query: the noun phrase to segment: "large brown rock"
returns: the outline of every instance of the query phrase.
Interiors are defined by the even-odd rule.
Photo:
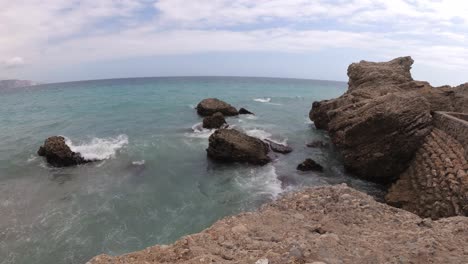
[[[223,114],[219,112],[217,112],[211,116],[205,117],[203,120],[203,128],[211,129],[215,129],[220,128],[226,125],[227,124]]]
[[[129,264],[146,263],[150,264],[165,263],[243,263],[251,264],[258,263],[369,263],[375,264],[394,263],[448,263],[459,264],[466,263],[468,243],[468,217],[456,217],[434,221],[423,219],[414,214],[377,202],[369,196],[342,185],[311,188],[287,194],[256,212],[245,213],[220,220],[207,229],[199,233],[186,236],[171,245],[158,245],[120,256],[101,255],[92,259],[89,264],[125,263]]]
[[[379,63],[363,61],[351,64],[348,69],[349,83],[348,91],[338,98],[313,103],[310,113],[310,117],[318,129],[325,129],[329,131],[333,143],[337,145],[343,155],[346,168],[356,173],[356,175],[377,182],[390,182],[399,176],[408,166],[417,149],[421,146],[423,139],[431,130],[431,112],[440,110],[451,111],[462,111],[466,109],[468,104],[468,85],[460,86],[455,88],[449,87],[434,88],[426,82],[416,81],[412,79],[410,71],[413,60],[409,57],[402,57],[386,62]]]
[[[78,153],[73,152],[70,148],[65,142],[65,138],[61,136],[54,136],[46,139],[43,146],[41,146],[37,152],[39,156],[44,156],[49,164],[56,167],[63,167],[72,166],[89,162],[91,161],[86,160]]]
[[[218,112],[222,113],[225,116],[234,116],[238,115],[238,112],[236,108],[229,104],[216,98],[208,98],[203,100],[198,104],[196,108],[199,115],[204,116],[210,116]]]
[[[270,157],[268,156],[269,148],[268,144],[257,138],[252,137],[233,129],[219,129],[212,134],[209,139],[209,146],[207,150],[207,153],[209,157],[215,160],[226,162],[245,162],[253,164],[263,165],[271,161]]]

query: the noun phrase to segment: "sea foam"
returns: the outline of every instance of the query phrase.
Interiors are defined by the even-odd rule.
[[[271,102],[271,98],[257,98],[253,100],[257,102],[266,103]]]
[[[94,138],[89,142],[80,143],[75,145],[70,139],[66,138],[66,143],[70,148],[74,152],[80,153],[82,157],[88,160],[102,160],[109,159],[115,156],[118,150],[122,148],[128,144],[128,135],[123,134],[113,138]]]

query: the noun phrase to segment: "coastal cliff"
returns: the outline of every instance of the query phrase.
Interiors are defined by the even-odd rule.
[[[222,219],[209,228],[197,234],[186,236],[171,245],[161,245],[150,247],[144,250],[116,257],[101,255],[90,260],[87,264],[122,263],[249,263],[253,264],[315,263],[465,263],[468,256],[466,249],[468,245],[468,218],[458,217],[436,221],[421,218],[411,213],[377,202],[369,196],[343,185],[311,188],[287,194],[273,203],[265,205],[259,212],[246,213]]]

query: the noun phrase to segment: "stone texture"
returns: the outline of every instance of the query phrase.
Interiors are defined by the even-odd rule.
[[[240,108],[239,110],[239,114],[249,114],[254,115],[254,113],[253,113],[248,110],[244,108]]]
[[[398,181],[390,188],[386,198],[387,203],[404,209],[424,217],[429,217],[436,219],[458,215],[468,216],[468,164],[464,154],[464,147],[455,139],[443,131],[436,128],[426,138],[423,145],[417,152],[415,157],[407,170],[403,173]]]
[[[253,164],[263,165],[271,161],[270,157],[268,156],[269,146],[261,140],[257,138],[249,136],[239,131],[232,129],[219,129],[212,134],[209,139],[209,145],[207,151],[208,157],[218,161],[231,162],[247,162]]]
[[[211,129],[215,129],[220,128],[226,125],[227,124],[223,114],[219,112],[217,112],[211,116],[205,117],[203,120],[203,128]]]
[[[269,145],[271,150],[274,152],[285,154],[287,154],[293,151],[294,150],[290,147],[286,145],[280,144],[267,139],[265,140]]]
[[[306,146],[310,148],[325,148],[329,147],[329,143],[327,143],[323,141],[319,140],[314,140],[316,141],[313,141],[307,144]]]
[[[222,113],[225,116],[234,116],[238,115],[238,112],[235,107],[234,107],[227,103],[216,98],[208,98],[203,100],[197,105],[196,110],[197,108],[197,113],[202,116],[210,116],[218,112]]]
[[[72,166],[89,162],[91,161],[86,160],[78,153],[73,152],[65,142],[65,138],[61,136],[54,136],[46,139],[43,146],[40,147],[37,153],[40,156],[44,156],[49,164],[56,167],[61,167]]]
[[[297,170],[304,171],[323,171],[323,167],[312,159],[309,158],[297,166]]]
[[[377,202],[370,197],[353,189],[341,186],[309,188],[302,191],[288,194],[258,211],[225,218],[217,222],[207,229],[197,234],[186,236],[171,245],[164,246],[158,245],[136,252],[114,257],[103,254],[90,260],[87,264],[130,263],[138,264],[159,263],[198,263],[266,263],[277,264],[300,263],[325,263],[329,264],[354,263],[447,263],[460,264],[465,263],[468,256],[468,217],[456,217],[434,221],[423,219],[411,213]]]

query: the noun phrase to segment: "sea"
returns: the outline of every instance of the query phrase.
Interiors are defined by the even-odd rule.
[[[316,129],[308,116],[313,101],[335,98],[345,92],[347,84],[343,82],[294,79],[229,77],[168,77],[101,80],[51,84],[21,88],[0,90],[0,264],[37,263],[41,264],[84,263],[98,254],[118,255],[142,249],[157,244],[170,244],[185,235],[201,231],[226,216],[253,210],[285,193],[305,187],[344,183],[377,197],[382,195],[382,187],[358,179],[346,173],[340,156],[334,148],[309,148],[305,145],[313,140],[331,141],[326,133]],[[295,150],[287,155],[277,154],[274,161],[264,167],[245,164],[219,164],[208,159],[206,153],[209,137],[214,131],[201,128],[202,118],[197,115],[195,108],[199,101],[210,97],[220,98],[238,108],[243,107],[256,114],[226,118],[231,128],[241,130],[251,136],[289,145]],[[70,148],[86,158],[101,160],[88,164],[66,168],[51,168],[36,152],[47,136],[64,135]],[[324,166],[324,172],[298,172],[295,167],[306,158],[311,158]]]

